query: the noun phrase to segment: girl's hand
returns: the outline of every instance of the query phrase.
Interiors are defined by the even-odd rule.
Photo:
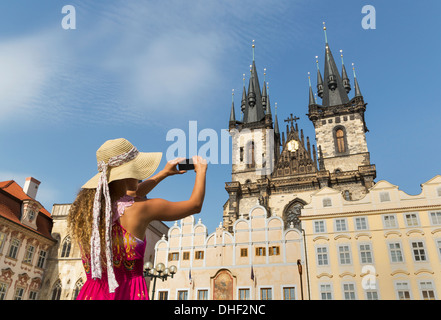
[[[196,173],[206,173],[207,167],[207,160],[199,156],[193,156],[193,158],[192,158]]]
[[[177,168],[178,163],[179,163],[185,160],[185,158],[176,158],[176,159],[168,161],[163,170],[162,170],[165,175],[168,176],[169,176],[177,174],[182,174],[187,172],[188,171],[184,170],[179,171]]]

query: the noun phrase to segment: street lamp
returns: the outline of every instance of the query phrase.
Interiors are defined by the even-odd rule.
[[[297,261],[298,270],[300,278],[301,295],[301,299],[304,300],[303,294],[303,290],[302,273],[302,266],[301,261],[299,258]]]
[[[164,264],[162,263],[158,263],[154,269],[152,262],[146,262],[144,265],[144,277],[149,277],[154,279],[153,285],[152,296],[152,300],[154,300],[155,289],[156,283],[156,279],[159,278],[163,281],[168,280],[166,279],[170,276],[172,279],[175,273],[176,275],[177,270],[176,266],[173,265],[169,267],[171,268],[166,268]]]

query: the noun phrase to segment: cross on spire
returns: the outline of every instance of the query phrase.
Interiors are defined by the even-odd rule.
[[[288,123],[289,122],[291,123],[291,127],[293,127],[293,122],[298,122],[296,121],[300,119],[300,118],[295,116],[294,117],[292,113],[291,113],[289,118],[285,120],[284,121]]]

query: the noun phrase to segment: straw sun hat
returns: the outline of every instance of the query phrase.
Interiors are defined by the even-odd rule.
[[[140,180],[148,179],[156,170],[161,162],[162,154],[161,152],[156,152],[148,153],[138,152],[136,148],[126,139],[120,138],[121,139],[109,140],[107,141],[97,150],[96,155],[98,164],[103,163],[108,165],[107,174],[107,179],[108,183],[117,180],[132,178]],[[99,172],[81,187],[87,189],[97,188],[98,182],[102,172]],[[113,162],[118,166],[112,165],[112,160],[118,159],[118,156],[121,161]]]

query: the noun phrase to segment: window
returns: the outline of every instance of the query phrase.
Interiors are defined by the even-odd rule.
[[[365,217],[358,217],[356,218],[355,219],[355,224],[356,230],[366,230],[368,229],[367,224],[367,218]]]
[[[0,252],[1,254],[6,238],[6,234],[1,232],[0,233]]]
[[[378,300],[378,294],[376,290],[366,290],[366,300]]]
[[[14,295],[14,300],[21,300],[23,299],[24,289],[25,288],[17,287]]]
[[[361,263],[365,264],[369,263],[373,263],[372,253],[370,244],[360,244],[359,247],[360,253]]]
[[[336,232],[347,231],[346,219],[336,219],[335,222],[335,230]]]
[[[239,300],[249,300],[250,298],[250,290],[248,289],[239,289]]]
[[[349,245],[342,245],[338,247],[339,257],[340,264],[345,265],[351,264],[350,251]]]
[[[436,242],[437,250],[438,248],[438,253],[441,259],[441,240],[437,240]]]
[[[29,296],[29,300],[37,300],[38,293],[35,291],[30,291]]]
[[[47,252],[43,250],[40,250],[39,257],[37,264],[37,267],[43,269],[45,264]]]
[[[196,251],[195,254],[195,259],[198,260],[202,260],[204,257],[204,251]]]
[[[182,290],[178,291],[178,300],[188,300],[188,291],[186,290]]]
[[[168,300],[168,291],[159,291],[159,300]]]
[[[335,134],[336,138],[336,142],[337,152],[339,153],[343,153],[346,151],[345,148],[345,135],[343,129],[338,129]]]
[[[81,289],[83,285],[84,284],[82,279],[80,279],[76,282],[75,286],[72,299],[75,300],[76,300],[77,297],[80,292]]]
[[[435,300],[435,293],[433,285],[434,284],[430,281],[422,281],[419,283],[420,289],[420,290],[423,300]]]
[[[350,190],[345,190],[344,193],[344,198],[346,201],[350,201],[351,199],[351,195],[349,191]]]
[[[389,243],[389,250],[390,254],[391,262],[395,263],[398,262],[403,262],[403,255],[401,247],[401,244],[397,242],[398,243]]]
[[[179,260],[179,253],[177,252],[171,252],[173,253],[169,253],[168,258],[169,261],[175,261]]]
[[[284,287],[283,290],[283,300],[295,300],[295,288],[293,287]]]
[[[256,256],[265,256],[266,254],[266,248],[264,247],[256,247]]]
[[[412,242],[412,244],[411,245],[414,258],[415,261],[426,261],[426,255],[423,242],[419,241],[417,242]]]
[[[317,262],[318,266],[324,266],[328,265],[328,248],[324,246],[322,247],[318,247],[316,248],[317,256]]]
[[[33,254],[34,256],[35,247],[31,245],[30,244],[27,248],[26,255],[25,253],[25,258],[23,262],[26,263],[31,264],[32,262]]]
[[[324,233],[325,231],[325,227],[323,219],[322,221],[315,221],[314,224],[314,232],[317,233]]]
[[[208,300],[208,290],[204,289],[205,290],[198,290],[198,300]]]
[[[397,223],[395,215],[384,215],[383,218],[384,227],[387,228],[397,228]]]
[[[437,190],[437,193],[438,197],[441,197],[441,188],[440,186]]]
[[[241,248],[240,251],[240,256],[243,257],[247,257],[248,255],[248,249],[246,248]]]
[[[343,286],[343,291],[344,299],[347,300],[354,300],[356,299],[355,290],[355,284],[351,283],[344,283]]]
[[[251,143],[248,143],[247,148],[247,158],[246,160],[247,168],[253,168],[255,165],[255,148],[254,143],[252,140]]]
[[[433,225],[437,225],[441,224],[441,212],[432,212],[430,213],[431,219],[431,221]]]
[[[280,247],[278,246],[271,246],[273,247],[269,247],[269,256],[276,255],[280,255]]]
[[[261,288],[260,291],[261,296],[261,300],[272,300],[272,289],[270,288]]]
[[[320,292],[321,300],[331,300],[333,299],[332,294],[332,289],[330,284],[321,284],[320,287]]]
[[[390,201],[390,197],[389,192],[380,192],[380,202],[383,202]]]
[[[71,239],[68,235],[68,237],[66,237],[64,241],[63,240],[61,256],[62,258],[66,258],[69,257],[71,249]]]
[[[418,218],[416,213],[409,213],[411,214],[406,214],[405,217],[406,225],[409,227],[417,226],[419,225]]]
[[[189,260],[190,254],[190,252],[186,251],[187,252],[183,252],[183,260]]]
[[[8,287],[6,283],[0,283],[0,300],[5,300],[5,298]]]
[[[51,300],[60,300],[61,294],[61,289],[62,289],[61,285],[61,281],[59,279],[55,284],[52,290],[52,293]]]
[[[242,147],[240,147],[240,162],[243,162],[244,148]]]
[[[9,250],[8,257],[15,259],[16,259],[18,250],[20,245],[20,241],[17,239],[12,239],[11,242]]]
[[[324,198],[322,202],[323,202],[323,207],[330,207],[332,206],[332,202],[331,198]]]
[[[396,290],[398,299],[401,300],[410,300],[410,295],[409,284],[406,282],[397,282],[395,286],[396,286]]]

